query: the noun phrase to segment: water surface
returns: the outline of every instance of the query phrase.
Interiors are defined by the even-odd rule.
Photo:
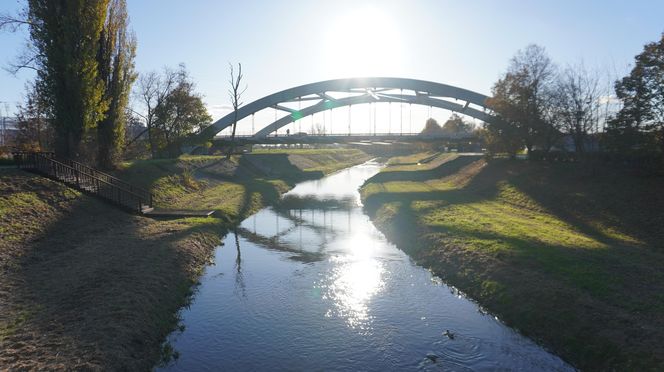
[[[172,334],[168,339],[179,354],[179,358],[163,369],[182,371],[217,370],[417,370],[572,370],[563,361],[512,330],[422,268],[414,264],[407,255],[386,240],[362,211],[357,190],[364,181],[379,171],[381,164],[370,162],[345,170],[320,180],[301,183],[286,195],[291,198],[314,197],[327,203],[314,203],[318,209],[277,210],[268,208],[245,220],[237,232],[228,234],[215,253],[215,264],[207,268],[190,307],[182,311],[184,331]],[[446,330],[453,334],[453,339],[443,334]]]

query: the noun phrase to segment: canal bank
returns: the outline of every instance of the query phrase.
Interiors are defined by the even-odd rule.
[[[658,370],[664,365],[664,349],[659,341],[663,338],[664,281],[661,236],[662,178],[626,176],[630,170],[610,168],[597,164],[551,163],[499,160],[487,162],[483,158],[440,154],[417,154],[409,157],[391,159],[390,165],[363,186],[362,193],[365,208],[381,231],[417,261],[472,297],[512,326],[551,349],[583,370]]]
[[[11,369],[35,369],[148,370],[168,351],[161,348],[164,338],[177,324],[177,312],[188,300],[204,266],[209,263],[213,249],[227,230],[249,215],[274,201],[297,182],[318,177],[367,160],[369,156],[359,151],[341,149],[264,152],[247,159],[235,156],[229,164],[220,157],[189,157],[127,163],[119,176],[149,188],[155,193],[158,204],[163,207],[210,208],[218,212],[215,217],[172,220],[155,220],[128,214],[53,181],[18,170],[0,170],[0,319],[0,366]]]
[[[392,244],[375,228],[359,202],[359,186],[380,170],[381,164],[370,162],[335,173],[319,180],[300,183],[285,195],[283,203],[262,210],[244,220],[238,228],[228,234],[215,252],[214,264],[207,267],[190,305],[181,312],[181,328],[168,338],[176,359],[162,368],[169,371],[209,370],[411,370],[570,370],[568,365],[506,326],[455,290],[447,286],[425,269],[413,263],[405,253]]]

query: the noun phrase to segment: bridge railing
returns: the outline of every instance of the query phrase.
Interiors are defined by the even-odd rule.
[[[53,153],[18,152],[14,152],[13,156],[18,168],[36,172],[97,196],[110,202],[125,208],[139,212],[152,207],[152,195],[145,190],[136,188],[127,187],[129,184],[114,177],[74,161],[69,164],[56,159]]]
[[[344,138],[361,137],[365,138],[376,137],[390,138],[409,137],[416,137],[426,139],[459,139],[474,138],[473,134],[461,135],[437,134],[423,134],[418,132],[412,133],[396,133],[393,132],[389,133],[341,133],[301,134],[271,134],[264,138],[273,139],[281,139],[285,138],[294,139],[300,139],[324,137],[339,138]],[[240,135],[235,134],[235,139],[251,139],[256,137],[253,135],[248,135],[244,134]],[[232,137],[229,135],[222,135],[220,136],[216,136],[215,139],[222,140],[227,140]]]

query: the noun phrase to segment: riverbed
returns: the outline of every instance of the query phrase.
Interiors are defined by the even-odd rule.
[[[381,163],[367,162],[315,181],[302,182],[284,196],[293,207],[266,208],[245,220],[235,232],[228,234],[215,252],[214,264],[207,267],[189,307],[181,311],[182,329],[170,335],[168,340],[179,357],[160,370],[178,371],[211,370],[481,370],[573,370],[569,365],[505,325],[478,305],[418,265],[380,233],[362,209],[358,190],[365,180],[379,172]]]

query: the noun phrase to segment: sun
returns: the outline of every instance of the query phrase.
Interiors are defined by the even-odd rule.
[[[400,67],[403,53],[401,46],[401,36],[398,25],[389,13],[381,8],[373,7],[362,7],[351,10],[334,21],[333,25],[327,32],[324,45],[325,51],[325,64],[328,73],[339,77],[376,76],[384,75],[396,70]]]

